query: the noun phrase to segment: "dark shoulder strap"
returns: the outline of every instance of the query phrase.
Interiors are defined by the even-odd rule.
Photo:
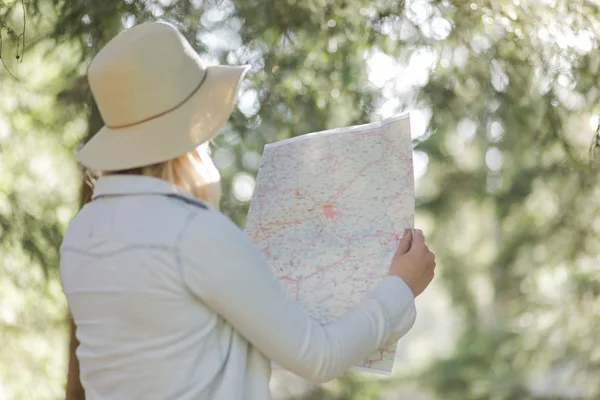
[[[206,210],[208,210],[208,207],[201,202],[178,194],[172,193],[174,194],[157,194],[155,195],[163,196],[176,199],[183,202],[196,207]],[[112,196],[98,196],[92,199],[91,201],[93,201],[104,197],[117,197],[114,195],[110,195]],[[140,193],[140,195],[149,195],[149,193]],[[127,194],[127,196],[131,196],[133,194]]]
[[[206,210],[209,209],[204,204],[199,201],[176,194],[165,194],[164,196],[176,199],[199,208]]]

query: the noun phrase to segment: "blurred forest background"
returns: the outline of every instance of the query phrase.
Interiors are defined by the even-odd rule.
[[[354,374],[320,387],[308,386],[283,373],[275,372],[275,398],[505,400],[600,399],[600,185],[588,152],[598,123],[600,94],[599,53],[600,3],[596,0],[368,0],[0,0],[1,67],[0,86],[0,400],[84,399],[77,382],[67,310],[57,275],[57,250],[66,224],[89,194],[73,154],[79,144],[102,125],[86,84],[86,67],[99,48],[122,29],[143,21],[158,19],[177,24],[209,63],[253,64],[253,68],[242,89],[239,106],[214,148],[215,160],[224,177],[224,211],[243,226],[263,144],[317,130],[374,121],[403,111],[412,111],[418,213],[417,223],[424,230],[439,258],[436,285],[418,300],[420,313],[416,327],[400,344],[398,369],[392,378],[380,379]]]

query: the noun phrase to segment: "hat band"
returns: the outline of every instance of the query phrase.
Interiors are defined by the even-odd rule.
[[[179,108],[187,102],[200,88],[205,81],[208,74],[208,69],[206,69],[203,77],[199,83],[188,96],[187,96],[180,102],[171,108],[141,120],[131,123],[121,125],[111,126],[106,124],[106,127],[113,130],[126,128],[144,123],[154,119],[158,118],[175,110]]]

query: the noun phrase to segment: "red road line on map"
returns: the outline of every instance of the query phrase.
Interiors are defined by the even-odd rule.
[[[384,151],[379,159],[372,161],[368,163],[356,173],[354,178],[350,180],[346,186],[338,189],[336,195],[330,197],[330,201],[334,196],[338,197],[337,196],[344,194],[347,189],[357,180],[362,172],[382,161],[383,157],[384,157],[385,151]]]
[[[385,354],[394,354],[395,352],[396,351],[384,349],[379,351],[379,358],[377,359],[369,359],[365,361],[366,363],[371,364],[379,362],[383,360],[384,353]]]
[[[335,204],[334,199],[339,199],[360,177],[363,172],[375,165],[381,162],[388,153],[396,147],[392,143],[386,136],[380,136],[383,143],[383,149],[381,157],[368,163],[359,170],[352,179],[346,183],[343,187],[338,188],[337,192],[328,199],[324,204],[330,202]],[[299,296],[300,286],[306,280],[346,261],[351,253],[348,249],[343,256],[331,264],[317,268],[314,272],[309,275],[296,280],[290,276],[280,276],[279,279],[293,283],[295,286],[295,296],[297,301]],[[291,221],[273,222],[270,224],[277,227],[286,226],[292,227],[307,221],[317,220],[321,228],[307,246],[312,247],[316,241],[323,235],[323,218],[330,219],[328,215],[323,216],[320,212],[315,212],[315,217],[300,219],[295,219]],[[274,176],[268,180],[266,192],[270,192],[274,191],[285,194],[294,191],[295,196],[305,196],[313,202],[313,208],[316,210],[323,207],[321,203],[317,201],[312,193],[306,190],[302,190],[297,188],[280,191],[275,188]],[[334,224],[333,231],[335,236],[349,243],[360,239],[387,236],[388,234],[381,232],[365,235],[359,237],[339,234]],[[270,255],[270,237],[266,228],[260,222],[255,239],[261,232],[266,239],[267,245],[265,252]],[[266,193],[257,198],[259,207],[259,221],[263,221],[262,220],[266,197]],[[346,155],[341,161],[336,164],[337,168],[332,169],[335,171],[339,169],[340,165],[349,159],[351,151],[348,151]],[[380,354],[379,360],[372,360],[368,363],[382,361],[384,353],[394,353],[391,351],[383,350]],[[390,241],[395,241],[399,239],[400,233],[396,232],[390,239]],[[364,132],[358,136],[368,136],[375,132]],[[273,157],[279,159],[283,156],[276,152]],[[381,199],[393,200],[394,196],[387,196]],[[356,287],[352,285],[352,293],[356,292]],[[353,281],[362,281],[362,279],[354,278]],[[345,214],[344,213],[335,213],[335,216]],[[328,153],[327,157],[331,156],[331,149]],[[292,155],[292,158],[297,158]]]

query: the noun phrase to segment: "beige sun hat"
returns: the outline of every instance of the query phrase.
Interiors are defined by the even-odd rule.
[[[166,161],[189,152],[215,136],[228,120],[236,102],[239,86],[250,66],[206,66],[183,35],[175,28],[165,23],[149,22],[129,28],[112,39],[93,59],[88,71],[88,80],[105,126],[88,141],[77,154],[77,158],[85,166],[96,171],[113,171],[134,168]]]

